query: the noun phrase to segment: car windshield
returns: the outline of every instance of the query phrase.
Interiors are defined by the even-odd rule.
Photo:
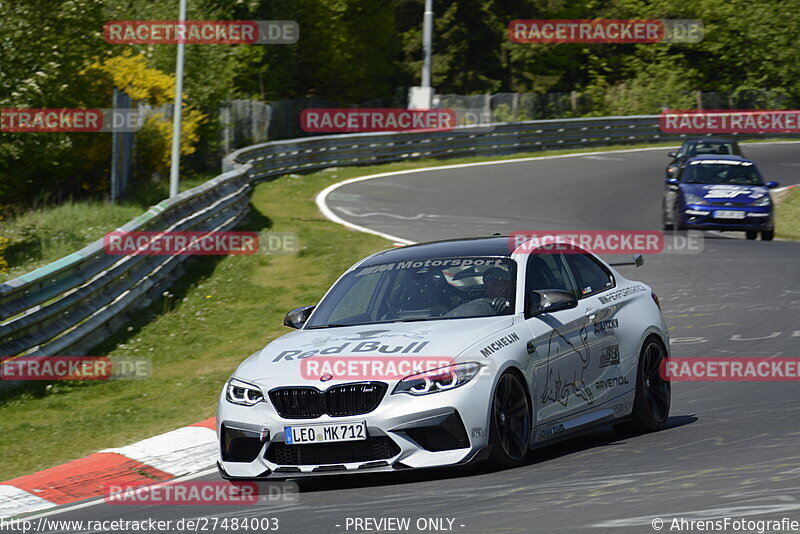
[[[763,180],[755,165],[750,162],[728,161],[714,161],[692,162],[683,170],[682,181],[688,183],[717,184],[763,185]]]
[[[405,321],[416,321],[506,315],[513,313],[516,284],[516,262],[506,257],[448,257],[394,262],[361,267],[347,273],[332,289],[319,305],[305,328],[319,328]]]
[[[733,143],[729,142],[696,142],[688,145],[682,155],[688,157],[710,154],[711,155],[740,155],[741,153]]]

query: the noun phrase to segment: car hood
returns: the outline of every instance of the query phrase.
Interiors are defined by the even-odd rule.
[[[725,184],[705,184],[683,183],[680,186],[681,191],[685,194],[689,193],[700,197],[709,202],[723,204],[727,203],[738,204],[749,204],[770,193],[766,186],[756,186]]]
[[[300,330],[285,335],[269,343],[265,348],[246,359],[239,367],[234,376],[239,379],[269,387],[309,382],[306,369],[302,368],[303,361],[315,356],[324,357],[411,358],[420,358],[452,360],[479,341],[513,325],[515,316],[441,320],[407,323],[391,323],[322,329]],[[465,352],[464,358],[476,356]],[[334,378],[328,385],[336,383]],[[319,378],[314,378],[319,385]]]

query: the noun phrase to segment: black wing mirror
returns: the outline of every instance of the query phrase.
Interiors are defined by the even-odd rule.
[[[542,290],[538,291],[529,291],[528,300],[526,312],[527,318],[546,313],[550,313],[561,310],[574,308],[578,306],[578,302],[574,294],[570,292],[561,290]]]
[[[673,158],[677,157],[677,151],[671,151],[668,153],[668,157],[672,157]]]
[[[287,313],[284,320],[284,325],[291,328],[298,329],[302,327],[308,319],[315,307],[316,306],[306,306],[304,307],[296,308]]]

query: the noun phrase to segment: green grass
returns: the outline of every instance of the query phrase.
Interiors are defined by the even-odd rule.
[[[795,187],[785,193],[776,205],[776,220],[775,224],[777,237],[782,238],[796,240],[800,240],[800,187]]]
[[[281,325],[285,312],[297,306],[316,303],[339,274],[363,256],[391,246],[385,239],[344,229],[322,217],[313,201],[317,193],[332,183],[367,174],[458,163],[569,153],[565,150],[502,157],[404,162],[377,166],[333,168],[307,175],[290,175],[257,186],[253,193],[251,214],[241,230],[297,232],[302,251],[295,256],[257,256],[199,257],[190,260],[187,272],[170,291],[176,296],[172,311],[163,313],[162,302],[155,303],[125,330],[95,349],[91,355],[151,357],[154,371],[150,379],[137,381],[33,383],[0,399],[0,434],[15,438],[0,441],[0,481],[53,466],[105,448],[121,446],[213,416],[220,388],[240,361],[288,330]],[[90,203],[49,210],[74,210],[71,218],[61,219],[44,210],[12,220],[13,228],[22,228],[24,220],[35,221],[34,227],[52,234],[60,230],[77,236],[74,244],[78,248],[142,212],[140,206],[100,206]],[[60,257],[52,248],[48,253],[19,268]],[[590,148],[579,152],[614,150],[627,147]],[[39,236],[34,228],[28,234]]]
[[[1,222],[0,234],[10,239],[10,243],[4,254],[9,266],[8,272],[0,274],[0,282],[14,278],[43,266],[80,249],[139,215],[168,196],[167,184],[161,183],[148,186],[146,190],[133,191],[130,199],[121,204],[99,201],[69,201],[57,206],[41,206]],[[182,180],[181,191],[201,184],[213,176],[205,176]]]
[[[241,229],[298,232],[302,249],[296,256],[239,256],[194,258],[186,275],[171,290],[177,302],[171,312],[162,313],[162,303],[156,303],[123,333],[94,350],[92,355],[151,357],[154,371],[148,380],[101,382],[62,382],[49,385],[33,384],[0,400],[0,433],[16,438],[0,441],[0,481],[72,460],[103,448],[126,444],[213,416],[221,386],[239,362],[287,330],[282,324],[284,312],[299,305],[315,303],[337,276],[357,259],[387,246],[385,239],[349,231],[324,219],[314,204],[314,195],[327,184],[337,181],[336,173],[326,172],[303,177],[287,177],[257,186],[252,197],[253,211]]]

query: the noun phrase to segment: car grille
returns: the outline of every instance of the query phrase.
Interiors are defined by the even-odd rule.
[[[324,414],[334,417],[352,416],[369,413],[375,409],[383,398],[388,388],[387,384],[380,382],[362,382],[357,383],[334,386],[323,392],[313,387],[299,387],[277,388],[269,392],[269,396],[272,403],[281,417],[297,419],[316,418]]]
[[[344,442],[295,445],[290,445],[280,442],[272,443],[265,454],[266,459],[278,465],[309,465],[338,464],[364,462],[390,459],[400,453],[399,445],[386,436],[373,436],[365,440]]]

